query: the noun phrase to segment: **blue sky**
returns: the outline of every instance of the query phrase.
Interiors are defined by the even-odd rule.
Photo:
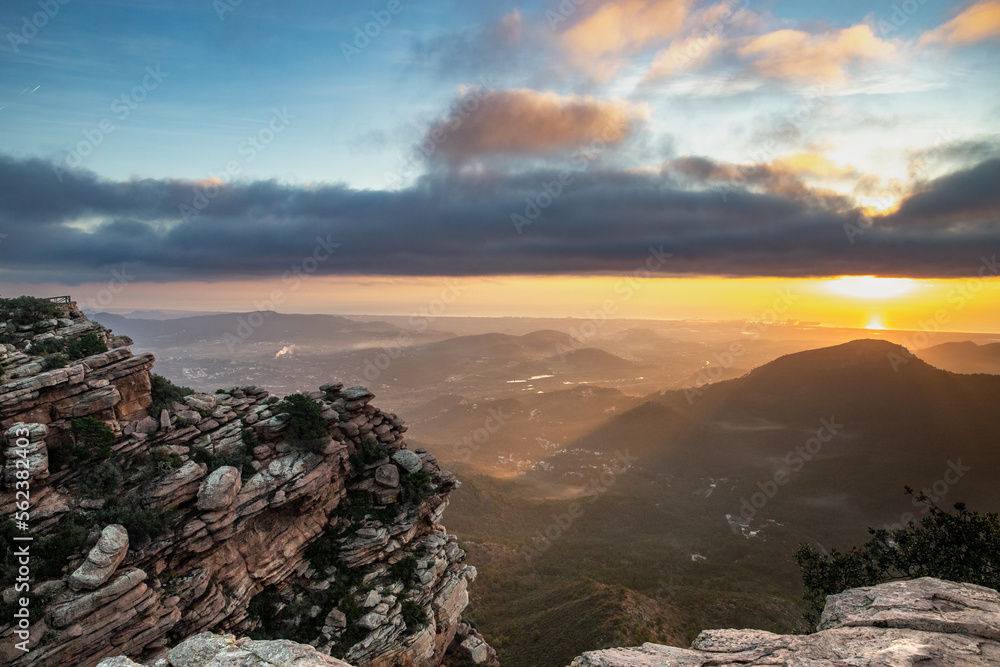
[[[0,290],[98,284],[123,266],[145,283],[275,280],[315,250],[318,239],[335,239],[345,250],[316,270],[327,276],[611,276],[632,270],[653,247],[672,253],[670,275],[796,278],[853,275],[951,279],[974,275],[1000,243],[997,182],[1000,178],[1000,1],[810,2],[731,0],[552,0],[486,3],[397,0],[346,2],[15,0],[0,7]]]
[[[105,177],[206,178],[231,160],[243,140],[266,124],[275,109],[287,109],[295,121],[241,170],[248,179],[275,178],[294,183],[343,182],[361,188],[385,188],[388,173],[421,171],[408,157],[429,123],[445,114],[462,86],[482,84],[620,99],[650,105],[644,152],[618,156],[629,166],[655,166],[669,151],[746,162],[767,126],[794,112],[802,92],[823,82],[757,80],[725,81],[746,71],[720,64],[642,87],[635,84],[657,52],[678,38],[655,40],[621,54],[625,61],[609,80],[597,80],[559,53],[558,36],[600,3],[586,3],[550,31],[545,11],[558,11],[558,3],[400,2],[401,10],[349,64],[341,50],[388,2],[212,2],[68,2],[25,44],[0,41],[0,145],[8,154],[63,160],[107,118],[115,128],[79,163]],[[905,54],[871,65],[833,93],[841,95],[822,122],[841,125],[815,128],[815,142],[842,141],[841,158],[877,166],[884,146],[898,145],[910,150],[933,145],[943,133],[966,139],[991,133],[998,106],[995,42],[917,51],[911,44],[970,4],[912,0],[916,10],[896,29],[892,3],[746,3],[742,15],[753,15],[757,28],[725,26],[724,38],[791,28],[821,34],[865,24],[890,28],[885,40]],[[488,53],[483,34],[515,12],[520,24],[520,42]],[[41,10],[37,2],[6,2],[0,10],[2,34],[19,33],[24,19]],[[142,85],[148,66],[167,74],[153,90],[139,90],[125,117],[121,100]],[[892,130],[865,132],[858,124],[895,121]],[[737,94],[710,94],[708,88],[753,87]],[[897,92],[844,94],[878,87]]]

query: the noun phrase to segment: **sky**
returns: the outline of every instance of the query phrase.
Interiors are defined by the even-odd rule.
[[[287,312],[483,315],[753,319],[785,302],[781,316],[840,326],[1000,331],[1000,0],[873,2],[634,0],[548,0],[531,2],[198,0],[154,3],[131,0],[10,0],[0,5],[0,294],[71,295],[94,309],[250,310],[269,306]]]

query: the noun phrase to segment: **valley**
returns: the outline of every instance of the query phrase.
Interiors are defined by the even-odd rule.
[[[685,646],[705,627],[753,627],[779,632],[805,632],[801,580],[792,556],[799,542],[844,550],[867,539],[867,528],[900,525],[924,515],[903,492],[906,485],[925,490],[944,508],[959,500],[986,511],[1000,508],[997,456],[999,376],[955,374],[930,365],[892,342],[912,339],[915,333],[834,329],[785,323],[745,336],[746,323],[610,321],[586,340],[576,338],[585,322],[520,318],[441,318],[423,332],[407,330],[405,319],[275,315],[229,351],[225,337],[238,326],[238,314],[149,321],[97,314],[93,318],[134,339],[138,348],[156,353],[158,371],[176,382],[205,392],[267,377],[266,389],[281,395],[331,379],[367,386],[408,424],[410,446],[427,448],[463,482],[452,496],[447,521],[480,572],[467,616],[497,650],[504,665],[563,665],[584,650],[652,641]],[[943,366],[989,370],[992,336],[938,333],[927,354]]]

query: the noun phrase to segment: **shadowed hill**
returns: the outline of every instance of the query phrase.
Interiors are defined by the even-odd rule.
[[[980,345],[972,341],[945,343],[921,350],[919,356],[935,367],[957,373],[981,373],[1000,374],[1000,343],[991,343]]]
[[[579,446],[605,449],[609,441],[626,441],[646,465],[689,476],[735,476],[739,493],[748,497],[779,474],[782,478],[781,493],[767,509],[789,519],[807,508],[828,508],[810,516],[824,515],[827,526],[851,524],[844,517],[881,522],[900,515],[899,497],[905,484],[931,487],[957,465],[967,469],[948,477],[961,483],[961,498],[991,508],[1000,500],[994,481],[1000,473],[996,435],[1000,430],[1000,376],[960,375],[936,369],[896,345],[884,341],[860,340],[832,347],[786,355],[740,378],[693,390],[664,393],[648,404],[622,414],[578,442]],[[947,504],[957,499],[954,491],[941,500]]]

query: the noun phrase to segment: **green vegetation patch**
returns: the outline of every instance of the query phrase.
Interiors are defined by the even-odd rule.
[[[324,439],[327,434],[327,422],[322,416],[322,405],[302,394],[293,394],[286,397],[274,410],[278,413],[286,413],[289,418],[284,434],[287,443],[295,447],[316,453],[320,453],[325,445]]]
[[[47,299],[25,296],[6,299],[0,299],[0,320],[11,321],[18,326],[33,324],[41,320],[52,319],[60,317],[62,313],[61,309],[55,304]]]
[[[152,414],[157,414],[163,409],[169,409],[172,402],[181,402],[184,396],[190,395],[195,392],[190,388],[176,385],[166,378],[156,374],[150,374],[151,386],[151,392],[152,404],[150,410]]]

